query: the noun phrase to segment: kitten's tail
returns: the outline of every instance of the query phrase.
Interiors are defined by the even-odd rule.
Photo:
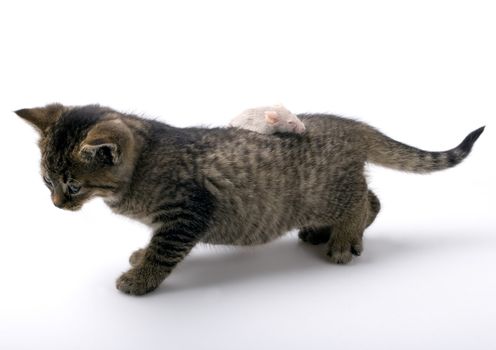
[[[442,152],[431,152],[422,150],[402,143],[388,137],[375,129],[370,128],[366,134],[368,153],[368,161],[382,166],[398,170],[417,173],[427,173],[446,169],[454,166],[460,163],[467,157],[476,141],[483,132],[485,127],[481,127],[467,135],[463,141],[456,147],[450,150]]]

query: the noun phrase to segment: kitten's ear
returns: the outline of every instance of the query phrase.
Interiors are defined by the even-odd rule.
[[[79,151],[79,155],[82,161],[88,163],[93,162],[102,165],[116,165],[121,162],[123,153],[132,146],[133,142],[132,134],[126,124],[119,119],[113,119],[100,122],[93,127],[88,133],[86,137],[81,144]]]
[[[278,112],[274,111],[265,111],[264,113],[265,117],[265,121],[269,124],[274,124],[278,122],[280,118]]]
[[[102,144],[89,145],[91,144],[86,144],[81,147],[80,152],[81,159],[86,162],[96,162],[103,165],[115,165],[119,163],[120,159],[120,150],[117,144],[111,143],[100,143]]]
[[[40,133],[45,133],[50,126],[54,124],[57,120],[67,108],[60,104],[52,104],[45,107],[20,109],[15,112],[18,116],[25,120],[37,129]]]

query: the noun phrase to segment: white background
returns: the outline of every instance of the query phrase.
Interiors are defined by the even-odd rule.
[[[490,1],[299,1],[209,1],[168,2],[88,1],[2,1],[0,8],[0,150],[1,154],[0,287],[0,349],[496,349],[496,236],[494,168],[496,104],[496,13]],[[428,150],[445,150],[457,145],[467,133],[482,125],[488,125],[470,156],[460,167],[428,176],[406,174],[370,166],[370,184],[382,201],[383,209],[376,222],[366,231],[364,255],[345,267],[328,264],[321,249],[300,244],[294,232],[275,242],[255,248],[198,247],[156,292],[144,297],[130,297],[115,290],[114,279],[128,267],[127,255],[147,242],[148,228],[112,214],[100,201],[94,201],[76,214],[55,209],[39,175],[36,133],[11,112],[18,109],[57,101],[72,105],[99,103],[124,111],[142,113],[177,126],[224,125],[244,108],[281,102],[295,112],[329,112],[359,118],[397,139]]]

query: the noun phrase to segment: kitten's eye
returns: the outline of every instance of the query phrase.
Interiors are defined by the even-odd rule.
[[[69,193],[73,195],[76,194],[80,191],[81,187],[80,183],[76,181],[72,180],[68,182],[67,185]]]
[[[44,177],[43,175],[43,179],[46,185],[51,189],[53,188],[53,184],[51,180],[48,176],[45,175]]]

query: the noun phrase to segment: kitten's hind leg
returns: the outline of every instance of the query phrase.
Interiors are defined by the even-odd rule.
[[[370,220],[369,211],[369,204],[368,195],[364,194],[361,200],[358,200],[350,210],[337,222],[333,226],[333,231],[328,244],[328,255],[332,262],[339,264],[345,264],[351,261],[353,255],[359,256],[363,250],[362,241],[363,233]]]
[[[298,234],[299,238],[304,242],[309,243],[315,245],[326,243],[329,241],[331,234],[331,226],[325,226],[323,227],[319,227],[315,228],[311,227],[305,227],[301,229]]]
[[[367,227],[371,225],[375,219],[379,212],[381,208],[381,205],[379,200],[377,196],[370,190],[368,190],[368,201],[369,207],[367,222]]]
[[[329,241],[332,233],[332,226],[324,226],[322,227],[305,227],[301,228],[298,234],[299,237],[303,242],[315,245],[326,243]],[[368,204],[368,211],[366,227],[370,226],[373,222],[381,209],[381,205],[379,200],[377,196],[370,190],[368,190],[367,198]],[[358,256],[361,252],[357,251],[352,253]]]

